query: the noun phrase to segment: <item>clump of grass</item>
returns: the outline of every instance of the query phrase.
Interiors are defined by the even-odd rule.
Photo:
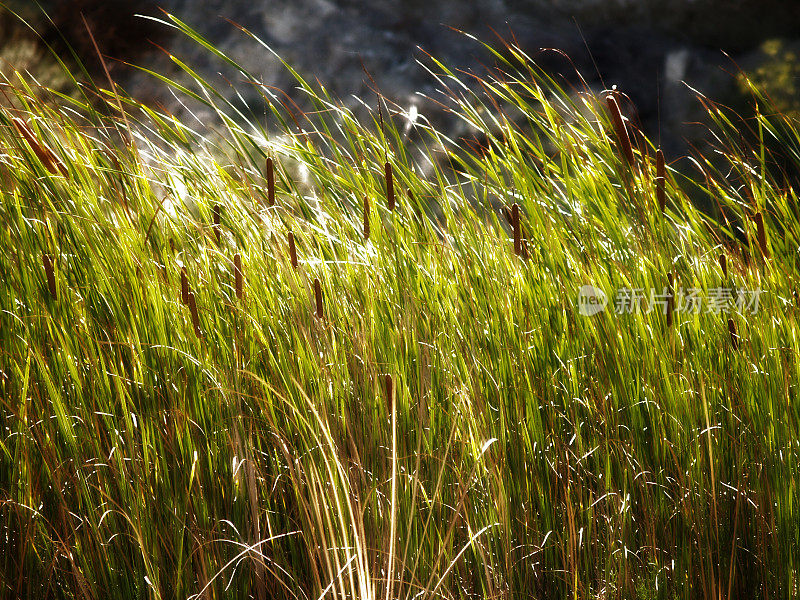
[[[289,112],[268,85],[260,86],[270,129],[175,58],[195,86],[155,78],[218,114],[219,129],[202,132],[112,90],[45,105],[21,83],[5,86],[15,109],[0,109],[0,273],[0,595],[16,598],[193,598],[402,599],[659,597],[708,599],[792,596],[798,588],[799,340],[794,274],[800,227],[796,192],[772,176],[764,147],[745,148],[728,112],[704,97],[720,143],[714,160],[697,154],[698,180],[673,171],[646,138],[637,139],[637,169],[617,168],[628,159],[615,111],[588,90],[566,93],[518,47],[487,48],[498,64],[473,87],[435,58],[423,63],[444,90],[455,90],[447,104],[485,143],[479,148],[460,147],[421,117],[413,127],[424,156],[409,151],[398,106],[364,119],[295,73],[312,106],[307,114]],[[665,290],[672,294],[762,290],[759,310],[731,302],[725,311],[680,311],[668,298],[666,336],[660,311],[619,311],[625,291]],[[33,124],[69,174],[47,168],[12,124],[15,117]],[[751,125],[792,149],[798,126],[764,109]],[[580,313],[577,292],[589,284],[606,292],[608,306],[590,318]],[[381,198],[402,183],[411,209],[371,210],[360,198]],[[770,261],[752,261],[748,247],[755,212],[769,241]],[[236,63],[179,20],[168,22],[231,67]],[[668,213],[652,215],[653,173],[663,178]],[[280,175],[274,207],[262,205],[272,197],[268,157]],[[46,264],[58,249],[58,303]],[[180,298],[166,273],[182,272]],[[705,213],[688,200],[690,194],[708,201]],[[302,239],[303,269],[299,269],[295,235]],[[644,304],[643,293],[630,296],[631,308]],[[108,98],[110,110],[98,110],[95,99]],[[242,81],[259,81],[241,66]]]

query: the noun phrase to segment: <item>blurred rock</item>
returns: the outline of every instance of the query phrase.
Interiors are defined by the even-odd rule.
[[[306,77],[319,79],[333,94],[357,109],[353,94],[374,105],[376,88],[403,107],[416,106],[418,111],[456,136],[466,132],[437,105],[422,96],[436,95],[437,85],[415,61],[430,53],[454,68],[481,73],[492,61],[477,43],[448,27],[464,30],[490,42],[513,34],[518,43],[546,69],[563,74],[568,85],[578,85],[572,65],[578,68],[591,88],[598,91],[615,85],[632,99],[631,115],[675,157],[686,150],[685,137],[693,144],[703,136],[702,128],[688,124],[703,118],[692,88],[726,102],[742,92],[736,81],[734,61],[747,58],[749,64],[757,64],[758,48],[766,38],[796,34],[800,20],[800,4],[793,0],[511,0],[409,0],[402,2],[383,0],[159,0],[162,7],[200,31],[265,84],[284,90],[302,106],[303,96],[278,60],[225,19],[233,21],[253,32]],[[255,114],[265,114],[259,92],[197,44],[164,26],[132,17],[137,12],[160,16],[154,2],[127,0],[75,0],[71,2],[49,2],[57,22],[83,57],[94,53],[79,15],[85,14],[105,54],[128,61],[139,62],[188,83],[167,55],[146,40],[154,40],[224,89],[230,82]],[[130,92],[144,100],[158,103],[191,120],[190,112],[206,123],[215,116],[196,104],[181,104],[157,81],[145,74],[116,68],[114,74]],[[560,48],[569,55],[572,64],[557,54],[540,48]],[[232,88],[227,97],[240,102]]]

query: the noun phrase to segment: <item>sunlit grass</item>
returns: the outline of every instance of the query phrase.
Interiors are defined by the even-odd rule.
[[[564,91],[515,46],[496,50],[497,69],[472,86],[433,58],[426,64],[448,92],[454,116],[468,122],[482,145],[462,149],[419,117],[414,126],[423,158],[405,146],[403,112],[383,100],[367,123],[297,75],[315,111],[302,114],[262,85],[269,122],[244,114],[197,75],[194,87],[175,90],[215,109],[223,126],[215,132],[199,131],[111,90],[81,101],[65,97],[57,107],[41,103],[29,87],[5,85],[17,108],[0,111],[0,273],[0,595],[25,598],[612,598],[742,598],[795,595],[798,583],[798,408],[797,197],[769,173],[766,146],[742,147],[730,115],[706,99],[726,162],[695,160],[702,173],[693,182],[666,168],[664,211],[658,206],[656,148],[630,124],[615,123],[613,108],[626,100]],[[664,290],[762,290],[759,310],[683,311],[614,313],[615,289]],[[753,128],[791,153],[799,138],[795,122],[760,115]],[[587,283],[607,291],[611,304],[594,318],[578,314],[577,290]],[[168,22],[226,62],[225,56],[175,18]],[[686,197],[708,197],[713,214],[701,213]],[[267,159],[275,164],[274,193],[268,180]]]

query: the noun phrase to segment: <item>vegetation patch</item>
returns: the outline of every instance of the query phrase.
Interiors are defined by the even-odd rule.
[[[780,146],[783,160],[799,165],[797,124],[752,90],[761,109],[747,124],[758,143],[745,146],[729,111],[704,98],[720,150],[714,161],[696,155],[691,180],[672,170],[656,147],[628,121],[624,93],[566,93],[515,46],[492,50],[497,65],[481,77],[476,94],[446,64],[428,61],[454,117],[465,120],[482,144],[461,148],[425,121],[380,98],[364,123],[318,86],[296,78],[315,110],[303,113],[242,69],[241,76],[261,90],[269,122],[241,112],[198,76],[192,88],[154,77],[214,111],[222,125],[212,133],[135,102],[115,87],[44,103],[28,79],[5,80],[3,90],[14,101],[0,108],[0,593],[15,598],[363,598],[719,598],[790,597],[798,587],[798,264],[800,221],[796,191],[774,174],[769,147]],[[169,23],[233,67],[228,57],[173,17]],[[409,126],[422,140],[422,155],[404,145]],[[702,213],[687,197],[702,196],[710,208]]]

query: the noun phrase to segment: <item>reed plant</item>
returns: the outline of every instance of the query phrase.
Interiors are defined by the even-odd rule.
[[[363,118],[287,66],[311,106],[302,114],[177,17],[165,22],[203,47],[261,92],[268,121],[248,113],[175,56],[192,86],[151,73],[161,83],[218,115],[214,130],[199,130],[112,88],[44,103],[26,78],[3,82],[15,108],[0,108],[0,596],[10,598],[227,599],[704,598],[794,597],[800,584],[800,450],[798,260],[800,217],[796,192],[772,168],[765,141],[778,142],[799,169],[800,127],[773,111],[756,89],[755,146],[745,146],[729,111],[704,97],[719,143],[715,157],[694,156],[697,177],[675,172],[640,131],[634,150],[615,96],[563,89],[517,46],[484,47],[496,63],[477,83],[430,57],[421,63],[449,95],[447,107],[485,142],[480,150],[459,146],[421,115],[412,126],[422,154],[408,149],[403,109],[383,100],[382,113]],[[690,311],[670,299],[666,310],[619,310],[619,290],[664,290],[671,295],[691,289],[702,295],[760,290],[758,309],[731,301],[724,311]],[[586,284],[605,291],[609,305],[592,317],[581,314],[577,293]],[[510,224],[498,218],[500,206],[509,206]]]

